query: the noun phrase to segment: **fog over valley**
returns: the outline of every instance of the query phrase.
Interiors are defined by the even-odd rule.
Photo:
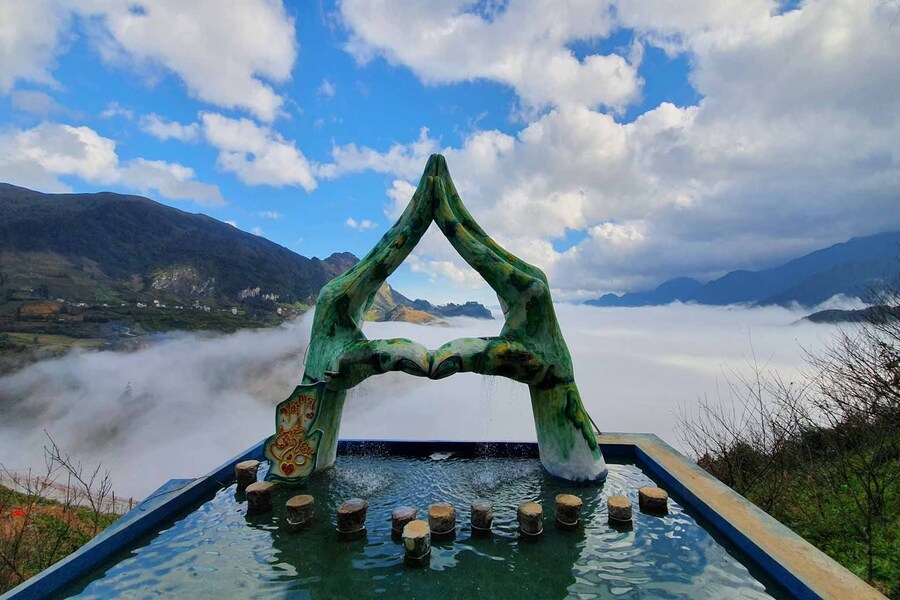
[[[60,359],[40,362],[0,379],[0,454],[4,466],[12,470],[43,467],[42,447],[47,443],[45,429],[66,453],[90,466],[100,462],[110,470],[117,495],[144,497],[170,478],[198,477],[274,432],[273,406],[285,398],[301,378],[312,318],[312,313],[280,327],[225,335],[177,334],[134,352],[72,353]],[[704,394],[729,401],[723,374],[730,369],[745,369],[752,357],[790,379],[798,374],[804,349],[817,349],[835,333],[837,327],[800,321],[810,310],[782,308],[711,307],[677,304],[640,308],[604,308],[559,304],[556,311],[574,361],[578,386],[591,416],[603,431],[651,432],[680,448],[675,423],[678,409],[689,411]],[[481,440],[535,440],[527,386],[509,380],[463,373],[438,382],[401,374],[389,374],[369,379],[349,393],[341,428],[341,438]],[[408,323],[366,323],[364,330],[369,338],[407,337],[434,349],[452,338],[498,334],[503,320],[452,319],[452,327],[421,326]]]

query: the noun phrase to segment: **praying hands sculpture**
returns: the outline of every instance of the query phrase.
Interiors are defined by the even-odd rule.
[[[276,433],[265,442],[265,455],[271,462],[268,479],[300,484],[314,472],[330,467],[335,460],[339,427],[346,391],[371,376],[397,370],[416,376],[440,379],[462,371],[503,376],[529,385],[541,463],[550,474],[572,481],[598,481],[606,478],[607,469],[576,386],[571,358],[557,321],[545,273],[501,248],[481,229],[464,206],[452,182],[443,156],[431,155],[415,193],[402,216],[359,263],[324,286],[318,298],[302,384],[276,409]],[[360,326],[380,286],[412,251],[433,220],[457,251],[497,292],[506,321],[498,337],[456,339],[433,351],[409,339],[368,340]]]

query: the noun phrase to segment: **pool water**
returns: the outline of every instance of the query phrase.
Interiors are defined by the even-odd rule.
[[[286,533],[284,502],[298,490],[277,488],[272,514],[247,519],[245,500],[236,498],[233,484],[107,568],[78,583],[65,597],[86,598],[359,598],[372,596],[418,598],[785,598],[777,585],[743,564],[736,551],[721,544],[671,496],[667,517],[643,515],[637,508],[637,489],[655,483],[634,464],[609,464],[609,477],[602,486],[580,487],[549,477],[535,458],[459,458],[445,453],[425,458],[386,456],[340,456],[335,468],[314,478],[303,492],[315,496],[315,524],[302,533]],[[390,513],[401,504],[418,507],[420,518],[426,518],[429,504],[441,501],[451,502],[457,509],[458,527],[455,541],[434,542],[430,567],[417,568],[404,565],[402,544],[391,539]],[[335,530],[335,508],[351,496],[368,500],[367,539],[339,543]],[[521,501],[535,499],[544,506],[545,532],[537,543],[518,539],[515,509]],[[573,493],[583,498],[582,527],[571,533],[554,527],[554,497],[560,493]],[[494,501],[494,533],[489,537],[472,537],[468,521],[470,503],[480,497]],[[616,530],[607,523],[606,497],[620,493],[634,502],[633,528]]]

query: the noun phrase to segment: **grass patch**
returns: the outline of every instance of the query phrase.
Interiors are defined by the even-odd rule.
[[[0,593],[7,591],[52,565],[78,549],[119,518],[119,514],[96,514],[92,509],[79,506],[68,505],[51,499],[39,498],[0,486]]]

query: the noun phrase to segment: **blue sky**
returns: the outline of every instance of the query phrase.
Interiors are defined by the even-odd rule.
[[[900,75],[894,55],[898,38],[885,3],[830,0],[784,4],[766,0],[694,1],[675,9],[662,3],[524,1],[423,3],[408,0],[313,2],[190,3],[190,7],[168,0],[123,3],[101,0],[86,6],[59,0],[23,2],[0,2],[0,19],[14,26],[0,34],[0,85],[0,179],[46,191],[115,191],[139,193],[184,210],[205,213],[312,257],[346,250],[362,256],[391,224],[430,152],[443,151],[471,212],[500,242],[547,271],[558,298],[572,300],[649,287],[676,275],[710,278],[731,269],[763,267],[837,241],[900,226],[897,198],[900,119],[895,101]],[[390,281],[404,293],[439,301],[477,299],[493,304],[492,294],[437,236],[430,236]]]

